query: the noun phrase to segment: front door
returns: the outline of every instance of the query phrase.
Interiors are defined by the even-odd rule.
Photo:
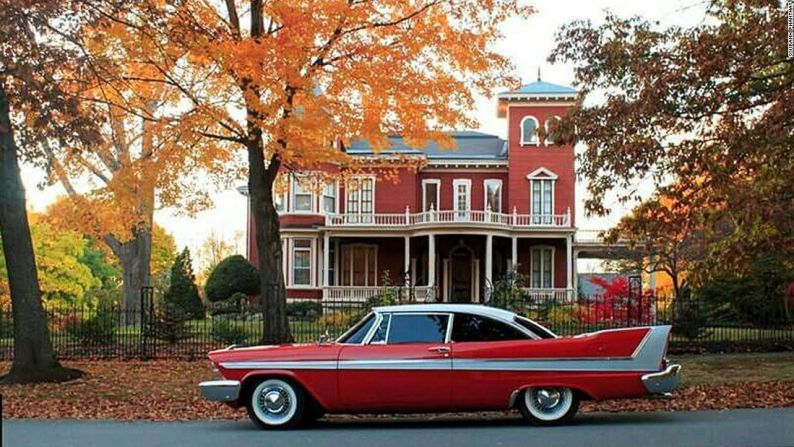
[[[468,303],[472,302],[472,258],[471,253],[466,250],[456,250],[451,255],[450,267],[451,271],[450,278],[450,301],[457,303]]]
[[[432,411],[447,409],[451,402],[451,347],[447,340],[447,329],[451,315],[443,313],[398,313],[384,314],[372,339],[367,345],[345,345],[340,353],[338,374],[340,397],[346,410],[352,412],[415,411]]]

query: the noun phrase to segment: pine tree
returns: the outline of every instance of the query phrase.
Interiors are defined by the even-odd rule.
[[[171,269],[170,284],[169,288],[165,294],[163,300],[166,306],[174,306],[184,313],[187,318],[194,319],[200,319],[204,318],[204,307],[199,295],[198,288],[195,282],[195,277],[193,273],[192,262],[189,250],[187,247],[176,257]]]

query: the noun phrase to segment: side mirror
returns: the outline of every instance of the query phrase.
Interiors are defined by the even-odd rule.
[[[330,343],[331,339],[331,337],[329,333],[327,328],[326,328],[323,334],[320,335],[318,339],[318,345],[329,343]]]

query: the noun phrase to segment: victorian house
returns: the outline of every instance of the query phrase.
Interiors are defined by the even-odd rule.
[[[507,138],[471,131],[452,132],[456,150],[443,150],[433,143],[421,148],[408,147],[400,136],[390,137],[391,147],[377,154],[364,140],[355,142],[345,149],[353,156],[369,157],[406,154],[425,158],[424,168],[400,171],[397,181],[382,179],[376,171],[354,178],[355,185],[335,183],[316,189],[304,187],[293,172],[284,193],[278,195],[285,278],[289,299],[364,300],[376,294],[382,286],[408,284],[416,301],[479,302],[487,299],[490,286],[514,267],[525,277],[526,293],[563,300],[575,296],[574,236],[576,231],[574,149],[542,137],[551,122],[563,115],[578,97],[574,89],[537,80],[514,91],[498,94],[498,116],[504,119]],[[256,265],[255,224],[248,219],[248,257]]]

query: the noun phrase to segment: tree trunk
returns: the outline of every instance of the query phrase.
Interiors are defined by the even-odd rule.
[[[269,166],[265,166],[261,135],[257,129],[251,131],[255,135],[252,142],[248,144],[249,172],[248,184],[251,203],[251,209],[256,229],[255,233],[259,266],[261,296],[263,311],[263,327],[262,344],[275,344],[292,342],[286,314],[286,295],[282,265],[282,245],[280,235],[280,226],[277,213],[273,204],[272,189],[279,167],[278,157],[272,159]]]
[[[14,324],[14,358],[10,372],[4,379],[4,383],[15,383],[68,380],[83,375],[78,371],[61,368],[56,358],[49,336],[46,315],[42,305],[40,290],[26,209],[26,203],[18,159],[17,149],[13,137],[8,101],[5,94],[4,85],[0,81],[0,233],[7,268]]]
[[[133,239],[122,244],[112,236],[105,236],[105,241],[119,260],[122,269],[123,279],[122,314],[122,325],[139,324],[141,319],[141,289],[150,285],[150,271],[152,240],[152,233],[150,229],[141,229],[136,231]]]

